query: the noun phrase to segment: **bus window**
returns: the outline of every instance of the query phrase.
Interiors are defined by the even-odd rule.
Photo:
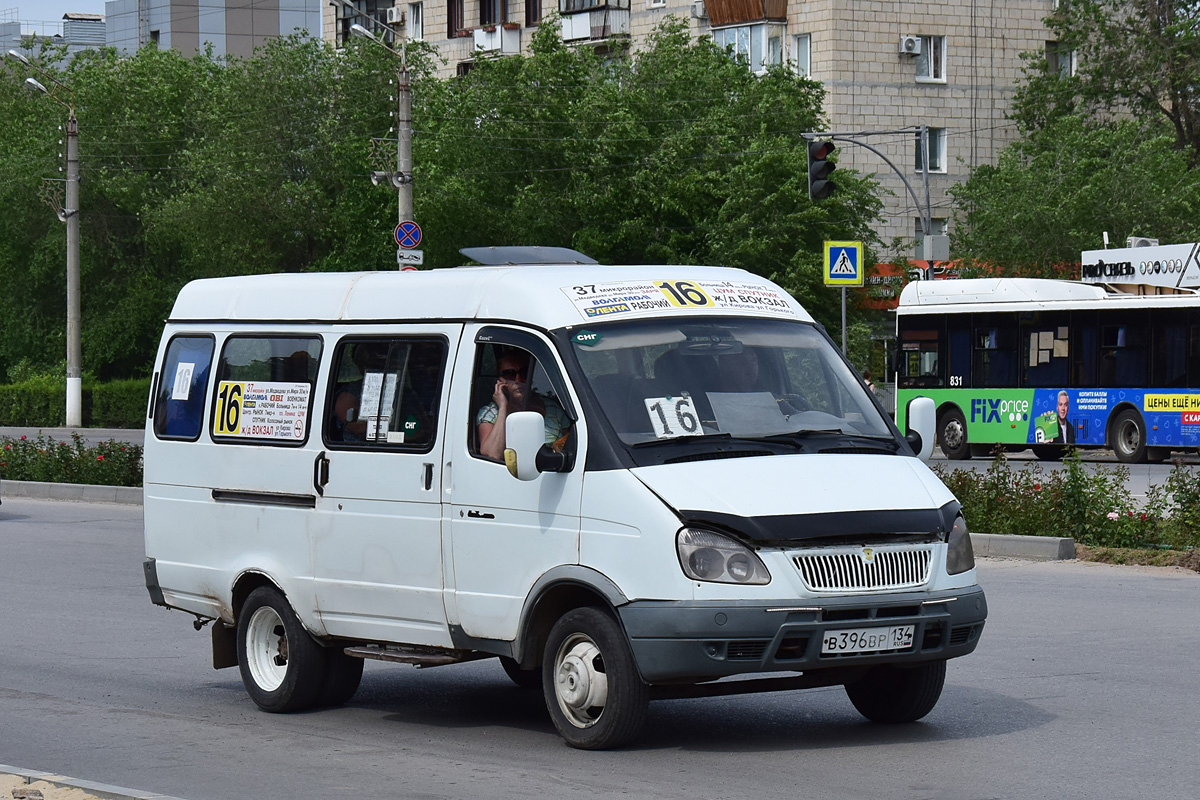
[[[1027,312],[1022,315],[1019,338],[1021,349],[1021,372],[1024,376],[1023,385],[1030,387],[1061,387],[1066,385],[1068,380],[1070,318],[1068,312]]]
[[[1164,310],[1154,316],[1150,382],[1152,386],[1177,388],[1187,386],[1189,332],[1185,312],[1171,310]]]
[[[1076,311],[1071,313],[1070,349],[1071,353],[1071,385],[1075,387],[1089,388],[1098,386],[1098,329],[1095,312],[1083,311]]]
[[[1147,344],[1148,334],[1147,316],[1141,313],[1120,312],[1107,315],[1101,320],[1100,337],[1101,356],[1100,363],[1101,385],[1117,387],[1138,387],[1146,385],[1148,374]]]
[[[1017,366],[1017,322],[1015,314],[987,314],[978,316],[974,329],[973,386],[989,388],[1010,388],[1016,385],[1018,373]]]
[[[923,327],[919,329],[904,330],[900,332],[900,345],[901,357],[898,365],[899,383],[902,388],[937,388],[945,385],[941,370],[941,339],[939,330],[932,327]],[[929,320],[918,320],[917,324],[928,324]]]

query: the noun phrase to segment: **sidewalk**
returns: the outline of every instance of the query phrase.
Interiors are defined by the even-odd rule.
[[[56,774],[30,770],[0,764],[0,797],[9,798],[27,797],[54,800],[179,800],[173,797],[155,793],[70,778]]]

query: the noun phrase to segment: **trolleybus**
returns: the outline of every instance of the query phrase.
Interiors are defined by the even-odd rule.
[[[1199,244],[1084,252],[1082,282],[1037,279],[997,278],[913,282],[904,288],[897,311],[897,424],[904,429],[906,404],[919,395],[934,399],[937,409],[938,443],[947,457],[956,460],[989,453],[999,444],[1013,451],[1031,447],[1040,459],[1058,459],[1067,447],[1110,447],[1122,463],[1161,461],[1173,451],[1200,447],[1200,296],[1193,287],[1200,285]]]

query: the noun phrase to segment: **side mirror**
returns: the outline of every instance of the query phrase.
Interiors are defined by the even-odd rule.
[[[906,408],[907,429],[906,440],[922,461],[926,462],[931,458],[936,438],[936,406],[933,400],[927,397],[917,397],[910,401]]]
[[[523,411],[509,414],[505,422],[505,442],[504,461],[510,473],[519,480],[526,481],[535,479],[539,473],[537,462],[538,453],[545,441],[545,423],[541,414],[531,411]]]

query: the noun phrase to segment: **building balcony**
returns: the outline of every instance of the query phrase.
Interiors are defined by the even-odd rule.
[[[490,53],[502,55],[515,55],[520,53],[521,30],[515,23],[502,23],[473,29],[474,49],[477,53]]]
[[[563,12],[561,19],[562,38],[564,42],[577,42],[591,40],[601,40],[620,35],[630,35],[630,12],[628,8],[604,6],[579,12]]]

